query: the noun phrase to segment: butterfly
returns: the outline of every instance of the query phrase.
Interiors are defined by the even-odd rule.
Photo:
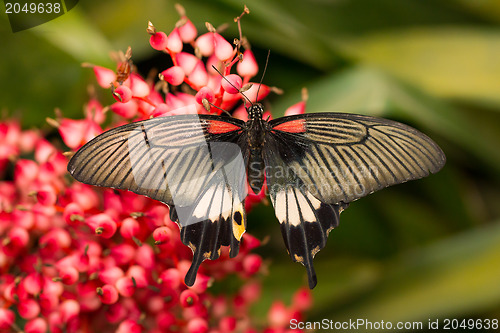
[[[169,206],[171,219],[180,225],[182,242],[193,250],[193,260],[184,280],[187,286],[194,284],[199,266],[206,259],[216,260],[220,255],[221,246],[230,246],[230,257],[236,257],[247,222],[244,204],[248,186],[256,194],[266,187],[274,208],[285,244],[291,259],[304,265],[307,271],[309,288],[315,288],[317,280],[312,258],[325,246],[329,232],[339,225],[339,214],[353,201],[388,186],[427,176],[440,170],[446,162],[445,155],[438,145],[425,135],[410,126],[391,120],[347,113],[318,113],[288,116],[271,120],[262,119],[264,109],[261,103],[254,103],[247,108],[248,122],[228,116],[189,114],[159,117],[127,124],[107,131],[96,137],[77,151],[68,164],[68,171],[76,180],[88,184],[127,190],[161,201]]]

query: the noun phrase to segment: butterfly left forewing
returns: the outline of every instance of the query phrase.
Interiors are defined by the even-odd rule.
[[[218,258],[222,244],[231,246],[231,257],[238,253],[240,239],[246,228],[244,205],[246,193],[246,183],[245,164],[241,149],[238,144],[245,135],[242,129],[244,122],[232,118],[228,119],[207,115],[180,115],[178,116],[160,117],[128,124],[108,131],[95,138],[81,148],[73,157],[68,165],[68,171],[78,180],[87,184],[129,190],[163,202],[170,206],[171,215],[181,228],[182,242],[193,250],[194,257],[192,266],[186,278],[186,283],[192,286],[199,266],[203,260]]]

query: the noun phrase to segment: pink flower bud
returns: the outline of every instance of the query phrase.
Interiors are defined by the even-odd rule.
[[[157,294],[157,295],[149,297],[147,306],[148,310],[149,311],[153,314],[156,314],[161,311],[165,308],[165,302],[162,296],[161,296]]]
[[[79,315],[80,311],[80,306],[78,302],[75,300],[69,299],[62,302],[59,307],[59,311],[61,315],[64,322],[67,322]]]
[[[281,301],[275,301],[271,306],[267,316],[270,326],[276,328],[285,327],[289,324],[290,316],[289,312]]]
[[[154,230],[153,233],[153,239],[155,240],[155,244],[161,244],[169,242],[171,237],[172,231],[167,227],[162,226],[164,227],[159,227]]]
[[[23,285],[26,292],[32,295],[38,295],[41,291],[43,286],[42,284],[43,280],[40,274],[41,273],[33,272],[29,274],[23,279]]]
[[[234,331],[236,327],[236,318],[231,316],[229,316],[222,318],[219,322],[219,328],[221,332],[222,333],[230,333]]]
[[[124,277],[121,277],[116,281],[115,286],[119,294],[125,297],[131,297],[134,293],[136,289],[132,279],[129,277],[122,276]]]
[[[86,219],[86,223],[94,230],[96,234],[104,238],[111,238],[115,233],[117,229],[117,225],[115,221],[113,221],[109,215],[103,213],[94,215]]]
[[[182,291],[180,295],[180,303],[182,307],[187,308],[193,306],[198,303],[199,299],[198,295],[190,289],[185,289],[187,290]]]
[[[120,86],[113,90],[113,96],[118,102],[125,103],[130,101],[132,97],[132,92],[130,88],[126,86],[122,85],[120,85]]]
[[[161,273],[159,279],[159,283],[169,286],[174,289],[178,289],[181,284],[183,277],[179,271],[180,270],[178,270],[174,268],[169,268]]]
[[[247,304],[251,304],[255,302],[260,298],[261,292],[262,287],[261,287],[260,283],[255,282],[251,282],[245,284],[241,287],[240,294],[242,298]]]
[[[255,76],[258,72],[259,68],[253,53],[251,50],[245,50],[243,54],[243,59],[240,63],[239,61],[236,68],[237,69],[237,73],[241,76],[250,78]]]
[[[243,244],[245,251],[249,251],[258,247],[262,244],[261,243],[259,239],[247,233],[246,232],[243,236]]]
[[[70,285],[75,284],[78,280],[79,276],[79,272],[78,271],[75,267],[71,266],[63,266],[59,268],[59,279],[60,277],[62,283],[66,285]]]
[[[41,247],[41,252],[45,255],[50,257],[55,255],[58,250],[68,248],[71,244],[71,237],[68,232],[64,229],[60,228],[54,228],[44,235],[39,239],[39,243]]]
[[[19,314],[22,318],[27,319],[32,319],[36,317],[37,317],[40,312],[40,307],[38,303],[33,299],[23,299],[18,303],[17,308]]]
[[[29,233],[24,228],[18,227],[12,227],[7,234],[7,236],[3,240],[3,245],[4,245],[3,249],[6,255],[13,256],[24,249],[28,245],[29,239]]]
[[[24,333],[43,333],[47,332],[48,328],[48,325],[46,321],[42,318],[38,317],[31,320],[27,321],[24,327]]]
[[[186,20],[184,24],[183,24],[178,28],[181,38],[184,43],[190,43],[194,41],[198,33],[196,28],[192,22],[188,18],[184,17],[182,18]]]
[[[56,203],[57,199],[57,195],[55,191],[54,187],[53,187],[49,185],[43,185],[37,192],[36,196],[37,200],[41,205],[48,206],[52,206]]]
[[[127,239],[131,239],[134,237],[136,237],[140,229],[140,226],[137,220],[138,219],[132,218],[131,217],[123,220],[121,225],[120,228],[120,233],[123,237]]]
[[[150,86],[145,81],[141,76],[135,73],[131,73],[129,78],[130,86],[131,92],[132,90],[132,95],[138,97],[145,97],[149,95],[151,90]]]
[[[48,331],[52,333],[63,333],[62,327],[64,326],[65,328],[66,324],[67,323],[63,323],[59,312],[53,312],[49,314],[48,319],[49,329]]]
[[[96,291],[103,304],[113,304],[117,302],[119,297],[119,295],[115,287],[111,285],[107,284],[105,285],[97,288]]]
[[[252,87],[246,91],[245,90],[245,94],[249,100],[254,101],[260,101],[266,97],[270,92],[271,91],[270,87],[263,84],[260,85],[259,83],[253,83]],[[260,86],[260,91],[259,88],[259,84]],[[257,94],[257,90],[258,92],[258,97]]]
[[[313,300],[312,298],[312,294],[310,290],[305,288],[301,288],[295,292],[292,299],[292,307],[296,310],[301,311],[305,311],[310,309],[312,305]]]
[[[166,48],[167,46],[168,41],[167,36],[164,32],[156,32],[156,33],[150,36],[150,41],[149,39],[150,44],[154,49],[158,50],[162,50]]]
[[[76,203],[85,211],[90,210],[90,209],[98,206],[100,201],[96,193],[93,189],[93,187],[78,182],[74,182],[70,190],[71,192],[71,201]]]
[[[1,309],[0,307],[0,330],[4,330],[7,331],[11,329],[15,319],[15,316],[13,311],[6,309],[2,307]]]
[[[213,90],[208,87],[205,86],[201,88],[195,96],[196,101],[198,104],[202,104],[202,100],[205,99],[209,102],[213,102],[214,98],[215,100],[215,95],[213,91]]]
[[[295,104],[289,107],[285,112],[285,116],[288,116],[300,114],[304,114],[305,112],[305,108],[306,104],[305,101],[301,101],[301,102]]]
[[[130,266],[126,274],[126,276],[134,279],[135,281],[135,285],[140,288],[146,287],[148,284],[146,273],[145,269],[142,267],[137,265],[134,265]]]
[[[170,34],[168,38],[167,45],[167,47],[171,52],[178,53],[182,51],[183,45],[181,37],[177,28],[174,28],[172,32]]]
[[[90,281],[85,282],[77,284],[77,294],[79,295],[79,299],[80,307],[82,312],[89,312],[96,311],[102,304],[99,297],[96,293],[96,285]]]
[[[116,79],[116,75],[114,71],[110,69],[98,66],[94,66],[93,68],[98,84],[103,88],[110,88],[112,81],[113,83]]]
[[[138,111],[137,104],[134,100],[132,100],[125,103],[118,102],[114,103],[110,106],[111,111],[125,118],[129,119],[135,117]]]
[[[56,149],[51,143],[46,140],[40,140],[36,143],[35,150],[35,160],[39,163],[43,163],[48,161],[50,157],[56,153],[58,153]]]
[[[189,321],[187,325],[187,329],[189,333],[204,333],[208,332],[208,324],[206,320],[198,317],[190,320]]]
[[[46,315],[50,313],[57,308],[57,307],[59,303],[59,296],[55,294],[51,294],[45,291],[39,296],[38,301],[41,308],[42,314]]]
[[[165,116],[170,110],[170,109],[167,104],[163,103],[158,103],[160,104],[157,104],[152,114],[153,117],[158,117]]]
[[[177,109],[183,108],[185,105],[183,101],[174,94],[172,93],[167,93],[166,97],[165,98],[167,106],[169,107],[171,111],[169,112],[171,113]]]
[[[194,69],[200,60],[195,56],[192,54],[184,52],[182,52],[175,55],[178,64],[183,70],[185,74],[185,75],[189,75]]]
[[[35,146],[36,143],[40,138],[39,134],[36,131],[32,130],[27,130],[22,132],[19,141],[19,146],[22,152],[29,152],[33,150]]]
[[[120,278],[124,276],[124,274],[123,270],[118,267],[114,266],[103,270],[99,272],[99,279],[104,283],[109,284],[113,284]]]
[[[116,333],[138,333],[142,332],[142,330],[141,326],[134,321],[130,319],[127,319],[120,323],[120,324],[115,332]]]
[[[38,165],[34,161],[30,160],[21,159],[16,162],[14,173],[14,177],[16,184],[18,188],[22,188],[27,186],[37,177],[39,169]]]
[[[75,226],[84,221],[84,213],[80,206],[76,203],[72,202],[65,207],[63,214],[63,217],[67,224],[73,226]]]
[[[239,88],[240,90],[242,85],[242,81],[241,77],[235,74],[232,74],[225,76],[225,79],[222,79],[221,84],[223,88],[227,93],[232,94],[238,94],[239,92]]]
[[[184,80],[185,76],[184,70],[179,66],[173,66],[164,71],[160,73],[162,75],[164,80],[171,84],[175,86],[182,84]]]
[[[154,268],[155,262],[155,256],[154,252],[152,248],[149,244],[144,244],[138,248],[136,252],[135,259],[136,262],[141,266],[147,269],[151,270]]]
[[[213,33],[214,37],[214,51],[217,58],[222,61],[226,61],[233,57],[233,49],[230,43],[226,40],[219,34],[217,33]]]
[[[192,71],[189,75],[188,78],[191,83],[198,87],[201,87],[206,85],[208,81],[208,75],[204,65],[202,61],[199,61]]]
[[[105,314],[105,319],[111,323],[117,323],[122,321],[126,318],[128,317],[128,311],[124,306],[122,301],[109,305],[108,309]]]
[[[262,264],[262,259],[259,255],[255,254],[248,254],[243,260],[243,264],[244,272],[249,275],[253,275],[259,271]]]
[[[159,329],[166,332],[171,330],[171,326],[175,325],[177,322],[177,320],[173,314],[169,312],[165,311],[163,311],[156,316],[156,321]]]
[[[199,36],[196,40],[195,45],[197,49],[198,49],[202,56],[207,57],[208,57],[214,53],[214,33],[210,32],[204,34]]]
[[[208,287],[209,283],[212,279],[212,278],[206,275],[199,273],[198,273],[194,284],[191,288],[191,290],[192,290],[199,294],[205,293]]]
[[[115,260],[117,265],[123,265],[128,263],[133,259],[135,255],[135,251],[134,247],[129,244],[122,243],[111,248],[111,251],[110,256]]]

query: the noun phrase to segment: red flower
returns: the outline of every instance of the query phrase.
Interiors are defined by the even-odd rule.
[[[193,288],[187,288],[183,280],[192,256],[191,251],[181,243],[179,227],[170,220],[168,207],[159,202],[130,192],[101,189],[76,182],[70,183],[66,176],[66,160],[59,148],[36,131],[22,131],[19,122],[8,121],[0,123],[0,176],[4,176],[11,164],[14,170],[13,179],[0,180],[0,273],[0,330],[10,330],[15,323],[25,325],[17,329],[32,333],[47,332],[113,331],[118,332],[232,332],[238,330],[250,332],[254,329],[248,307],[259,300],[261,289],[259,272],[265,269],[262,257],[251,252],[261,244],[255,237],[245,233],[239,256],[231,260],[225,247],[219,260],[207,262],[201,267]],[[161,70],[162,82],[156,84],[144,79],[132,70],[129,51],[120,62],[116,71],[93,65],[98,85],[109,90],[118,101],[104,108],[96,98],[84,106],[84,119],[75,120],[63,117],[60,111],[49,123],[58,128],[63,142],[71,149],[77,149],[102,131],[102,126],[111,111],[117,115],[111,126],[162,115],[208,113],[221,113],[223,108],[244,119],[241,93],[259,69],[251,50],[243,50],[243,62],[239,62],[240,50],[227,41],[209,24],[207,33],[200,35],[181,7],[177,6],[181,19],[168,36],[150,24],[148,28],[152,48],[169,53],[173,66]],[[269,312],[269,322],[274,328],[285,329],[291,316],[300,315],[311,306],[311,295],[299,290],[290,309],[276,301]],[[229,275],[238,276],[241,286],[236,295],[213,295],[212,285],[223,284]],[[243,93],[252,101],[261,100],[272,91],[266,85],[254,85]],[[257,196],[250,192],[246,200],[247,208],[263,200],[264,191]],[[194,47],[200,58],[183,50],[186,43]],[[230,73],[235,63],[238,75]],[[25,158],[34,155],[34,160]]]

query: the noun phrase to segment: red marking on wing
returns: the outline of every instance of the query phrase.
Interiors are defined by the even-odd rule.
[[[296,120],[288,121],[280,124],[273,127],[273,130],[277,130],[285,132],[294,133],[302,133],[306,132],[306,128],[305,121],[304,119],[298,119]]]
[[[211,120],[210,119],[209,124],[207,130],[210,134],[220,134],[227,133],[233,131],[235,131],[241,129],[239,126],[223,121]]]

